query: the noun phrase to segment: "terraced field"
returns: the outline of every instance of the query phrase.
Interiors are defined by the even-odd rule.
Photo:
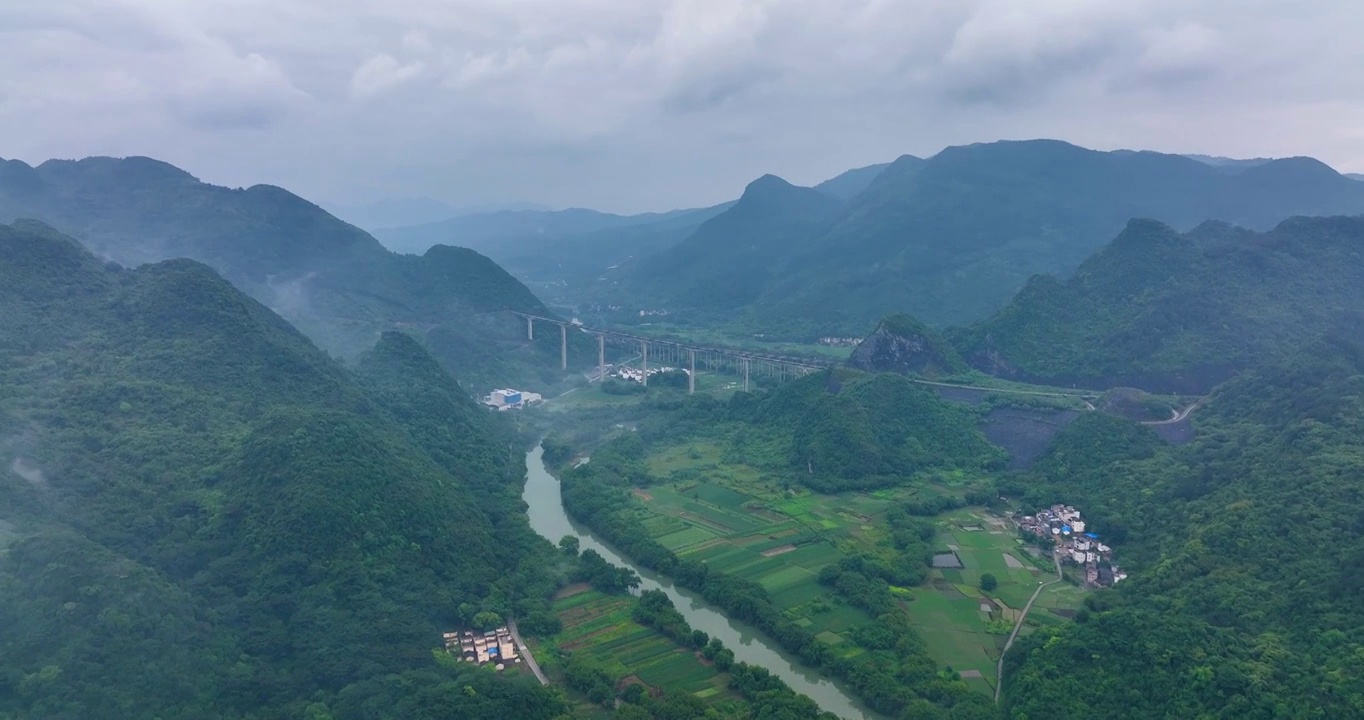
[[[660,452],[649,458],[654,475],[682,479],[636,492],[648,514],[644,525],[655,539],[683,558],[704,561],[714,570],[736,574],[765,586],[776,604],[807,629],[849,658],[862,652],[846,633],[871,619],[862,611],[844,604],[816,582],[820,569],[859,548],[876,546],[889,532],[883,515],[891,503],[940,488],[896,489],[828,496],[791,488],[755,468],[722,461],[720,449],[702,444]],[[1039,582],[1050,578],[1051,561],[1030,556],[1007,521],[980,509],[961,509],[936,517],[935,550],[956,553],[962,568],[932,570],[928,584],[894,590],[937,661],[963,674],[968,684],[983,692],[993,692],[995,662],[1018,613]],[[1041,594],[1027,624],[1063,623],[1079,605],[1084,593],[1074,585],[1058,584]],[[979,590],[980,576],[992,573],[999,583],[989,594]]]
[[[657,631],[634,622],[629,615],[636,601],[633,597],[606,595],[580,586],[556,601],[554,607],[564,627],[560,633],[545,640],[547,662],[549,673],[558,672],[558,658],[565,654],[588,654],[621,686],[630,683],[643,684],[649,689],[691,693],[713,704],[738,700],[737,694],[727,690],[725,676],[704,662],[692,651],[681,647]]]

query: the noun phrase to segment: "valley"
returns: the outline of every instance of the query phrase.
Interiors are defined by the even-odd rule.
[[[220,189],[147,158],[13,166],[0,179],[0,212],[44,217],[0,227],[0,499],[0,620],[24,630],[8,642],[0,718],[34,706],[55,717],[102,703],[133,716],[153,708],[226,717],[430,717],[451,706],[476,716],[529,708],[534,718],[987,718],[1079,715],[1136,685],[1142,694],[1125,702],[1139,718],[1225,707],[1266,719],[1287,695],[1347,714],[1359,703],[1360,629],[1348,611],[1359,561],[1360,267],[1364,222],[1352,217],[1278,218],[1292,208],[1353,209],[1358,189],[1305,162],[1266,163],[1210,177],[1181,161],[1148,157],[1155,177],[1216,185],[1187,207],[1147,197],[1174,224],[1131,218],[1109,238],[1107,212],[1061,219],[1069,238],[1006,298],[1016,267],[994,272],[944,251],[887,255],[868,238],[966,232],[995,263],[1013,262],[983,223],[1033,217],[1028,207],[930,228],[924,197],[978,213],[977,199],[937,195],[1002,162],[1028,177],[1045,158],[1074,160],[1104,208],[1104,180],[1132,158],[1040,143],[1001,143],[866,169],[833,195],[765,176],[727,205],[633,219],[535,211],[450,224],[487,235],[489,253],[516,246],[523,232],[563,221],[562,237],[614,246],[618,267],[550,279],[556,311],[488,256],[448,245],[400,256],[280,188]],[[528,642],[550,685],[515,667],[475,667],[440,649],[441,629],[508,625]],[[140,638],[195,676],[123,689],[110,679],[115,656],[81,654],[95,633],[133,660]],[[869,300],[881,271],[921,281],[942,303],[967,292],[973,301],[916,316],[919,289]],[[1048,512],[1078,506],[1101,549],[1069,543],[1057,562]],[[1240,194],[1291,178],[1335,191],[1249,211]],[[234,688],[267,682],[274,716]],[[146,199],[167,193],[196,210],[161,214]],[[934,272],[993,288],[932,290]],[[33,622],[61,609],[84,620],[78,628]],[[545,271],[559,250],[549,236],[531,250]],[[913,222],[900,229],[848,229],[887,216]],[[1202,221],[1211,206],[1258,229]],[[625,253],[656,230],[657,258]],[[48,572],[78,555],[73,581]],[[211,650],[190,658],[175,634]],[[875,273],[846,269],[859,256]]]

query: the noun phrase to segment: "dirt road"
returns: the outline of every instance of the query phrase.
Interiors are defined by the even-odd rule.
[[[1053,558],[1056,568],[1057,575],[1056,579],[1039,585],[1023,609],[1009,637],[997,663],[997,679],[994,700],[998,704],[1002,687],[1002,672],[1003,659],[1012,645],[1018,634],[1027,615],[1040,593],[1045,587],[1063,580],[1063,576],[1059,556],[1054,553]]]
[[[548,681],[536,662],[529,648],[519,634],[515,621],[512,619],[508,619],[507,627],[520,654],[542,685],[549,685]]]

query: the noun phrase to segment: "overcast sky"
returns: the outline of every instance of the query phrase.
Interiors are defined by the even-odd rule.
[[[1339,0],[8,0],[0,3],[0,157],[38,161],[92,155],[147,155],[173,162],[207,181],[226,185],[279,184],[313,200],[339,202],[426,195],[457,205],[523,200],[626,212],[703,205],[734,197],[750,179],[771,171],[801,185],[904,153],[929,155],[947,145],[1010,138],[1053,137],[1100,149],[1136,148],[1242,156],[1314,155],[1344,171],[1364,171],[1364,3]]]

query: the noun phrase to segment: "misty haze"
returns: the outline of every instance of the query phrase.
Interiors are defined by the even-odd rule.
[[[1342,2],[903,0],[596,0],[274,0],[68,0],[0,9],[0,491],[0,720],[222,718],[230,720],[971,720],[1364,717],[1364,270],[1364,52],[1355,38],[1364,10]]]

